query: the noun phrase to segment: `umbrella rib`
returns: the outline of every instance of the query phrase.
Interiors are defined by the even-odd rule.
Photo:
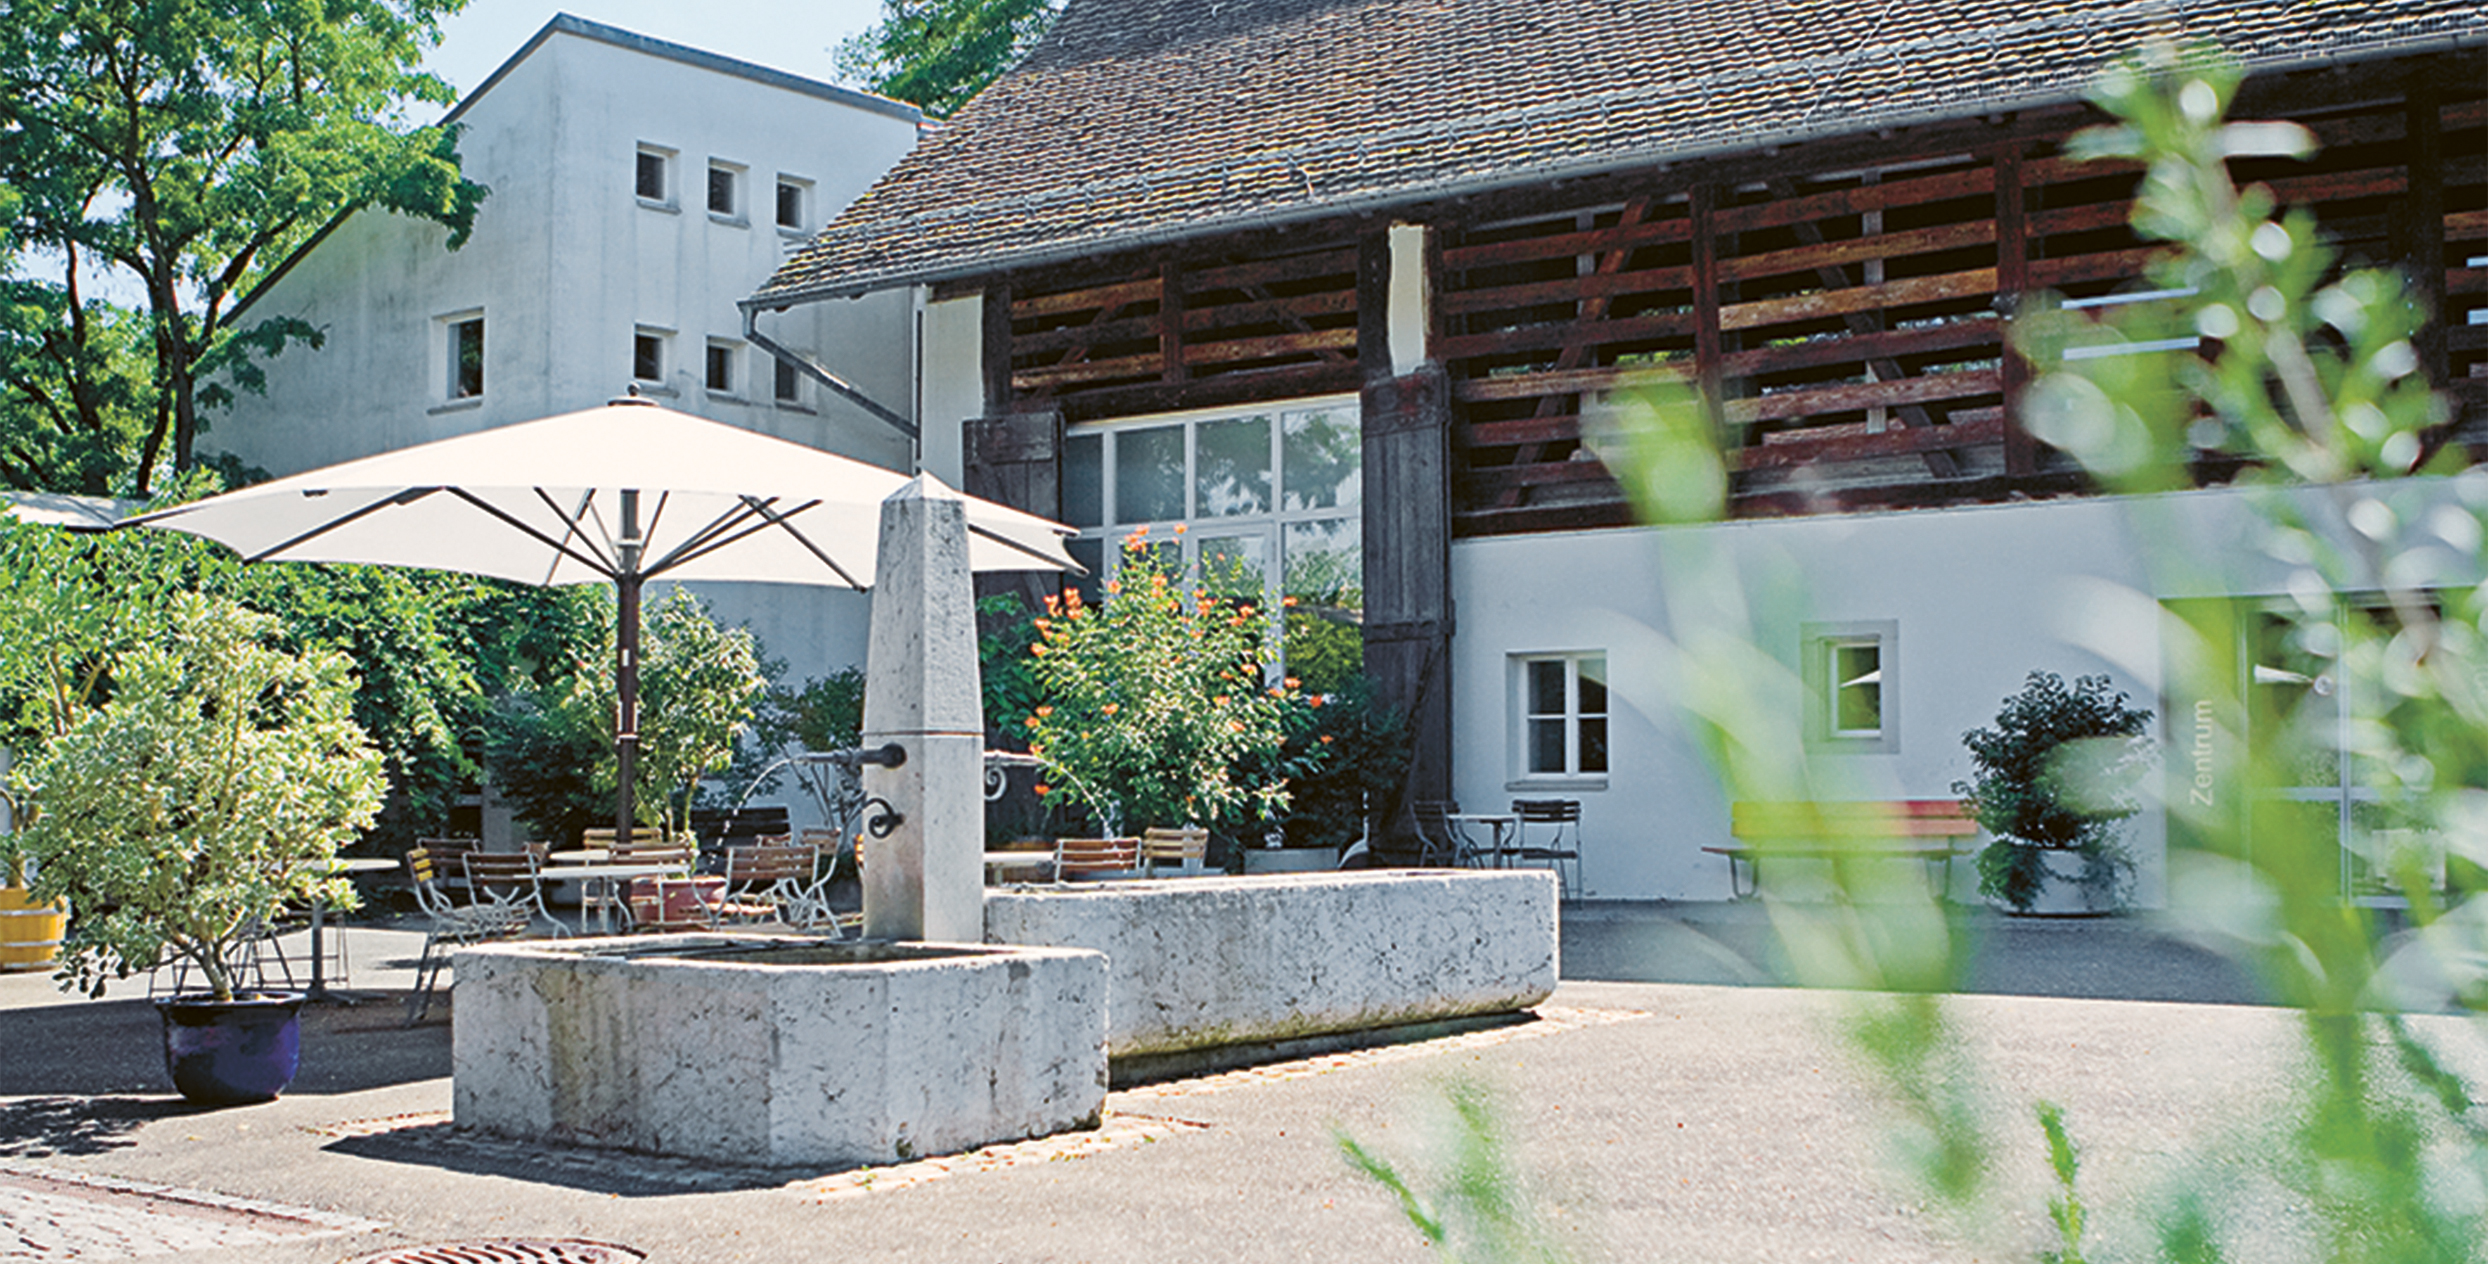
[[[1045,563],[1047,569],[1062,570],[1060,561],[1038,550],[997,532],[968,523],[968,532],[1003,545]],[[1075,564],[1074,569],[1086,570]]]
[[[859,582],[804,533],[789,521],[795,515],[818,506],[822,501],[814,500],[782,515],[757,502],[751,502],[755,510],[785,532],[850,586],[860,591],[869,591],[868,586]]]
[[[413,503],[443,489],[437,488],[409,488],[365,505],[261,551],[244,557],[244,563],[254,563],[266,560],[287,550],[341,528],[379,511]]]
[[[578,554],[569,547],[571,538],[575,536],[593,552],[595,545],[582,525],[584,520],[594,513],[594,491],[582,492],[579,508],[574,511],[565,511],[541,486],[530,488],[541,503],[566,525],[562,540],[554,540],[517,522],[506,514],[499,514],[504,520],[544,542],[558,553],[576,558]],[[594,558],[582,560],[593,569],[599,570],[610,577],[619,575],[619,563],[605,561],[600,553]],[[477,501],[479,507],[498,513]],[[552,568],[548,567],[548,584]]]
[[[747,535],[749,530],[725,540],[718,539],[754,515],[753,498],[744,496],[739,507],[718,517],[692,533],[683,541],[673,547],[663,558],[646,568],[646,573],[653,575],[702,556]]]
[[[450,487],[442,489],[527,536],[609,578],[617,578],[617,568],[590,554],[584,554],[570,547],[566,540],[558,540],[500,508],[483,500],[464,488]],[[536,489],[539,497],[543,496],[541,489]],[[559,514],[558,506],[551,506]]]

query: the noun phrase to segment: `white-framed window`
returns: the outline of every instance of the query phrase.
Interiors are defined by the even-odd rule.
[[[813,185],[812,181],[780,173],[775,183],[774,222],[779,229],[791,233],[802,233],[809,227]]]
[[[1606,654],[1600,650],[1519,653],[1510,656],[1513,727],[1512,785],[1603,783],[1609,769],[1609,698]]]
[[[676,150],[641,142],[636,151],[634,173],[634,190],[639,203],[652,207],[670,209],[676,204],[675,177]]]
[[[804,408],[803,377],[796,365],[788,361],[772,357],[772,398],[781,407]]]
[[[734,223],[746,222],[744,185],[746,169],[742,166],[711,158],[706,173],[705,203],[711,218]]]
[[[648,388],[665,389],[669,370],[671,331],[643,325],[635,329],[632,342],[631,375],[634,382]]]
[[[703,367],[703,382],[709,394],[724,396],[738,396],[742,388],[742,367],[745,351],[743,344],[732,340],[712,338],[707,342]]]
[[[485,389],[485,321],[480,308],[444,316],[438,320],[442,392],[444,401],[453,402],[481,399]]]
[[[1353,396],[1291,402],[1250,409],[1168,415],[1083,425],[1066,433],[1062,465],[1063,508],[1066,521],[1081,529],[1069,548],[1091,573],[1081,584],[1092,589],[1111,576],[1123,537],[1144,526],[1160,546],[1177,548],[1184,568],[1195,568],[1226,597],[1257,602],[1281,621],[1283,670],[1309,692],[1326,693],[1343,686],[1362,665],[1361,429],[1358,401]]]
[[[1834,752],[1890,754],[1898,752],[1897,620],[1809,624],[1801,629],[1804,680],[1806,691],[1806,740],[1811,747]]]

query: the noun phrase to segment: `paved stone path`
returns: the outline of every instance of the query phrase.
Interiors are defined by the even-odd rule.
[[[0,1163],[0,1261],[124,1260],[351,1233],[381,1227],[372,1222],[318,1212],[123,1181],[113,1181],[19,1164]]]

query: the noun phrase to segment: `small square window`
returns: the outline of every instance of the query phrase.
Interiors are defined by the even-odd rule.
[[[484,390],[484,322],[481,315],[452,321],[448,326],[448,398],[455,400],[481,397]]]
[[[672,152],[651,146],[642,146],[637,151],[635,169],[635,192],[640,201],[657,204],[670,204],[672,199],[671,172]]]
[[[1856,753],[1894,753],[1898,751],[1896,649],[1897,623],[1892,620],[1846,624],[1808,624],[1802,631],[1806,691],[1806,738],[1815,748]]]
[[[712,394],[729,395],[734,394],[737,384],[736,363],[740,347],[730,342],[710,342],[706,348],[704,379],[707,390]]]
[[[658,331],[642,329],[635,333],[633,341],[632,376],[634,380],[645,383],[663,384],[666,373],[666,335]]]
[[[731,219],[742,218],[741,191],[742,169],[728,164],[712,162],[708,168],[706,199],[707,208],[712,216]]]
[[[799,231],[805,228],[807,220],[806,214],[810,188],[809,182],[781,175],[776,184],[775,223],[782,229]]]
[[[801,400],[801,377],[796,366],[786,360],[773,359],[773,398],[781,404],[799,404]]]
[[[1519,707],[1515,771],[1519,779],[1603,777],[1609,770],[1609,706],[1604,652],[1581,653],[1516,656],[1514,663]]]

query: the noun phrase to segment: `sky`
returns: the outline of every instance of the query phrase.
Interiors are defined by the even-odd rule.
[[[447,80],[464,97],[558,12],[811,78],[834,82],[830,52],[839,42],[871,25],[882,9],[881,0],[564,0],[471,0],[465,10],[442,23],[443,41],[426,60],[426,68]]]

